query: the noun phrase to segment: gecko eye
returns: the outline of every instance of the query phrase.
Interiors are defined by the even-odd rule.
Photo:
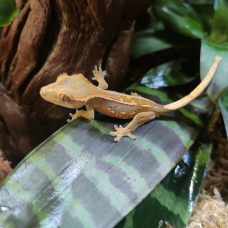
[[[60,101],[62,101],[66,103],[69,102],[70,98],[66,95],[62,94],[58,97],[62,100]]]

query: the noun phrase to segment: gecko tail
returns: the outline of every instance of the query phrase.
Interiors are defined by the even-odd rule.
[[[216,71],[220,61],[222,60],[222,57],[218,56],[216,56],[214,62],[209,71],[204,79],[191,93],[179,100],[170,104],[164,106],[164,108],[168,109],[169,110],[176,110],[183,107],[199,96],[207,87],[210,83]]]

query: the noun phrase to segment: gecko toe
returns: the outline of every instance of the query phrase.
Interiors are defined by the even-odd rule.
[[[118,129],[117,125],[114,125],[114,129],[118,131]]]
[[[117,142],[122,138],[118,136],[113,140],[116,142]]]
[[[112,136],[116,136],[117,134],[117,132],[110,132],[109,134]]]
[[[128,134],[128,135],[131,139],[136,140],[137,138],[137,137],[131,134]]]

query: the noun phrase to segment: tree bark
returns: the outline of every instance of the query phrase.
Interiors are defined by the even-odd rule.
[[[58,75],[65,72],[69,75],[81,73],[91,81],[92,76],[91,72],[95,65],[102,63],[103,69],[107,71],[107,81],[110,89],[116,89],[121,82],[127,69],[130,57],[135,18],[153,2],[153,0],[48,0],[17,0],[17,5],[20,11],[10,26],[5,26],[1,34],[0,47],[0,77],[1,81],[0,88],[0,126],[4,126],[5,132],[8,131],[8,140],[0,143],[1,148],[14,144],[14,153],[16,148],[18,154],[25,155],[52,133],[64,124],[70,109],[68,109],[52,104],[42,99],[39,94],[40,88],[55,81]]]

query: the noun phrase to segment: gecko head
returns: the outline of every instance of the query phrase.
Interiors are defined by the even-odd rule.
[[[81,87],[77,86],[78,82],[74,80],[76,75],[75,75],[73,79],[73,76],[69,76],[66,74],[62,74],[58,76],[57,81],[41,88],[40,93],[41,97],[46,100],[52,103],[69,108],[71,108],[75,109],[83,107],[86,103],[86,101],[75,99],[75,94],[80,91],[76,91]]]

